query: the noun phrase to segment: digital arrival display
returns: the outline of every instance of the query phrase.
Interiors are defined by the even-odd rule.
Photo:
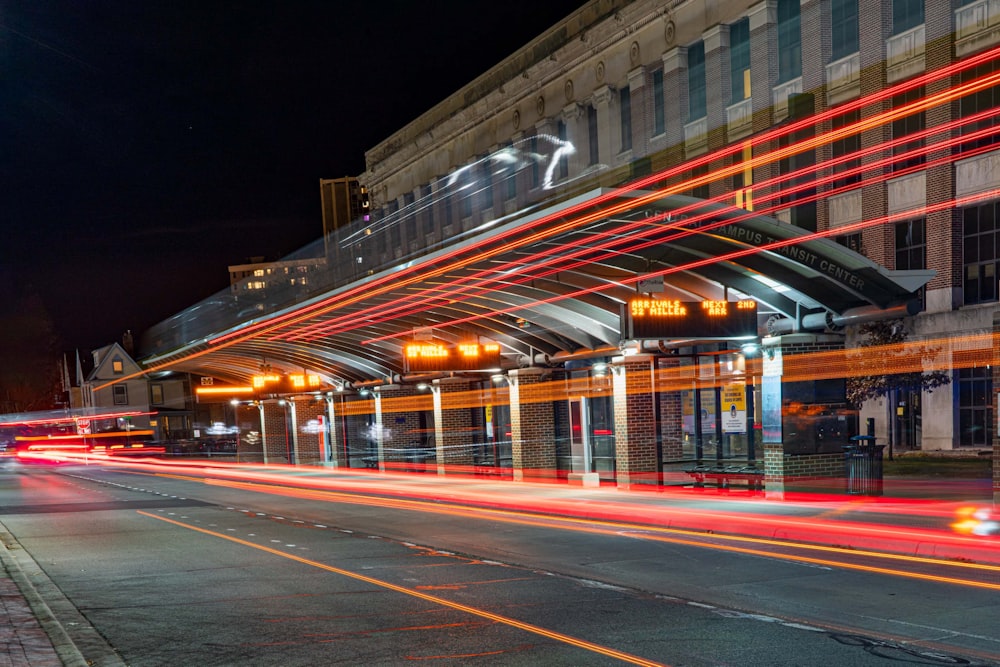
[[[403,350],[404,372],[488,371],[501,368],[501,349],[498,343],[484,343],[472,342],[449,345],[439,343],[414,341],[405,344]]]
[[[702,338],[747,338],[757,336],[757,302],[753,300],[730,301],[712,300],[690,302],[664,299],[636,298],[630,300],[623,315],[623,332],[626,339],[679,339]]]

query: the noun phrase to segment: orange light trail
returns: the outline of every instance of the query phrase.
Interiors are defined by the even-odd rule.
[[[757,156],[748,163],[740,163],[714,170],[711,174],[658,190],[650,194],[625,203],[630,210],[651,201],[726,177],[743,169],[764,165],[872,128],[924,110],[1000,82],[1000,72],[959,87],[943,92],[784,148]],[[410,301],[424,301],[424,309],[433,307],[434,303],[447,303],[476,285],[469,283],[487,275],[502,275],[524,262],[559,252],[558,248],[535,254],[528,258],[504,264],[434,288],[428,288],[396,300],[402,303],[393,310],[383,306],[365,308],[333,320],[306,326],[282,337],[291,340],[320,336],[344,323],[356,323],[341,330],[348,330],[357,326],[357,318],[364,316],[365,320],[384,321],[394,316],[413,314],[419,310],[399,312]],[[887,157],[875,164],[868,164],[815,181],[800,184],[755,200],[755,211],[736,218],[728,218],[711,225],[689,230],[687,234],[704,232],[706,228],[719,227],[784,208],[788,204],[779,204],[781,198],[798,191],[815,188],[818,184],[841,178],[853,173],[862,173],[916,155],[924,155],[941,148],[941,144],[952,145],[969,141],[972,137],[968,135],[943,141],[938,145],[923,146],[907,153]],[[990,117],[995,110],[990,110],[940,126],[913,133],[878,146],[848,154],[836,161],[827,161],[756,184],[754,188],[763,189],[785,181],[792,182],[803,176],[840,162],[858,159],[870,153],[886,151],[895,146],[944,132],[949,129]],[[677,215],[699,207],[701,203],[640,221],[618,226],[613,233],[613,243],[619,245],[631,244],[627,234],[632,229],[646,227],[671,214]],[[658,229],[658,233],[683,227],[713,216],[708,213]],[[934,165],[923,164],[893,173],[894,178],[903,175],[905,171],[920,171]],[[802,203],[830,196],[837,193],[828,191],[796,201]],[[629,245],[629,250],[667,241],[677,237],[648,241],[639,246]],[[588,245],[576,254],[591,254],[601,248]],[[619,211],[620,206],[598,213],[602,218]],[[729,199],[732,194],[727,193],[705,201],[712,202]],[[759,203],[770,200],[779,203],[767,209],[760,208]],[[573,227],[594,221],[593,215],[575,222]],[[947,155],[937,159],[935,163],[953,162],[954,157]],[[988,128],[977,133],[984,137],[993,134]],[[399,336],[398,335],[370,339],[365,343]],[[559,256],[556,261],[572,258],[571,254]],[[540,276],[533,274],[522,277],[526,281]],[[856,184],[841,188],[845,190],[855,189]],[[558,232],[544,231],[546,237]],[[507,311],[497,311],[480,317],[497,314]],[[796,242],[809,240],[809,236],[800,238]],[[561,294],[556,300],[571,298]],[[979,152],[985,152],[989,147],[980,147]],[[466,318],[448,324],[465,322]],[[621,281],[627,284],[638,279]],[[552,271],[567,270],[566,266]],[[531,243],[518,243],[518,247]],[[454,285],[452,290],[443,289]]]
[[[619,536],[787,560],[963,586],[1000,591],[1000,584],[949,576],[943,576],[797,554],[777,553],[743,545],[765,546],[912,564],[967,570],[994,576],[1000,573],[1000,565],[993,565],[878,551],[853,547],[849,548],[765,537],[721,533],[716,529],[710,534],[698,530],[637,523],[619,520],[544,514],[530,511],[525,515],[519,510],[507,508],[475,507],[448,502],[415,500],[410,498],[391,498],[308,488],[297,488],[265,483],[211,479],[187,478],[210,485],[326,502],[343,503],[488,520],[540,528],[556,528],[605,535]],[[889,540],[887,527],[852,526],[853,529],[870,530]],[[926,539],[926,535],[916,536],[920,531],[898,530],[910,539]],[[733,518],[719,513],[707,513],[717,518]],[[778,521],[774,523],[786,525],[802,522]],[[823,522],[809,522],[818,526]],[[727,544],[714,544],[716,540]]]
[[[377,287],[384,291],[387,285],[402,286],[438,273],[418,274],[427,268],[427,262],[411,266],[404,272],[382,277],[283,316],[255,324],[216,338],[210,342],[217,347],[189,354],[182,359],[193,359],[209,353],[228,341],[233,344],[285,326],[290,326],[360,299]],[[802,129],[903,92],[955,74],[993,59],[1000,53],[1000,48],[996,48],[881,91],[876,95],[860,99],[784,127],[763,133],[753,141],[753,145],[758,145]],[[743,144],[738,144],[655,174],[591,200],[533,222],[534,226],[595,206],[614,198],[735,152],[743,150]],[[925,104],[940,103],[957,95],[968,94],[993,84],[992,76],[925,98]],[[918,101],[897,110],[899,115],[884,117],[890,119],[906,114],[919,112]],[[471,248],[455,249],[441,257],[435,258],[435,263],[455,257]],[[143,372],[170,366],[180,360],[174,360],[152,365]],[[462,261],[461,266],[482,259],[481,253]],[[604,211],[601,216],[621,211],[620,206]],[[784,153],[767,153],[771,160],[780,158]],[[633,206],[648,203],[644,198],[629,203]],[[456,265],[440,268],[441,272],[453,270]],[[591,217],[587,216],[573,223],[580,224]],[[741,171],[748,165],[740,163],[737,168]],[[798,145],[802,151],[806,149],[805,145]],[[836,136],[830,132],[823,137]]]
[[[261,551],[335,574],[426,601],[432,604],[438,605],[521,630],[562,643],[628,663],[648,667],[663,667],[663,663],[652,661],[627,653],[498,614],[381,580],[249,541],[140,510],[138,514],[180,527]]]

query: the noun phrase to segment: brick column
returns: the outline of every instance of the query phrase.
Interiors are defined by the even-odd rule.
[[[242,404],[236,407],[236,423],[238,430],[237,457],[240,462],[251,463],[263,463],[263,429],[261,424],[262,414],[257,404]]]
[[[469,435],[472,424],[472,411],[469,405],[469,381],[462,379],[450,379],[434,380],[434,414],[436,442],[437,470],[438,474],[445,475],[451,467],[451,472],[462,472],[456,466],[472,471],[473,455]]]
[[[556,465],[554,435],[554,415],[551,388],[542,380],[546,369],[537,368],[513,369],[508,374],[512,437],[513,478],[517,481],[531,480],[554,477]]]
[[[657,363],[656,387],[668,389],[659,391],[660,413],[659,431],[662,445],[662,457],[664,461],[675,461],[683,459],[682,398],[682,393],[677,387],[678,372],[680,368],[679,358],[658,358]]]
[[[393,389],[383,391],[381,401],[384,444],[384,459],[386,468],[403,471],[422,471],[425,463],[424,449],[426,442],[425,434],[426,424],[421,424],[421,416],[426,412],[433,413],[434,407],[432,394],[420,392],[413,385],[404,385]]]
[[[665,110],[665,143],[668,156],[667,163],[672,165],[678,163],[683,159],[684,133],[683,125],[687,118],[688,110],[687,61],[687,49],[683,47],[675,47],[663,55]]]
[[[861,96],[867,96],[878,92],[885,88],[886,74],[885,62],[886,40],[890,35],[892,3],[884,3],[879,0],[858,0],[858,16],[866,18],[859,22],[860,80]],[[865,219],[874,219],[886,215],[888,211],[885,176],[890,175],[887,167],[877,166],[862,173],[862,211]],[[862,233],[865,255],[882,265],[888,267],[894,267],[894,251],[893,225],[882,224],[866,227]],[[891,124],[885,124],[861,132],[861,150],[880,146],[891,139]],[[868,104],[861,107],[860,114],[862,121],[892,108],[891,98],[876,104]],[[862,166],[873,165],[888,156],[889,152],[875,151],[862,157]],[[928,260],[933,255],[928,252]]]
[[[655,357],[647,354],[617,358],[612,362],[613,378],[616,463],[616,476],[618,488],[629,489],[636,485],[659,484],[659,463],[657,459],[657,426],[654,399],[654,379]]]
[[[296,445],[295,460],[297,464],[306,465],[318,465],[322,460],[319,444],[320,440],[317,430],[320,416],[326,413],[327,404],[325,399],[310,396],[293,398],[295,408],[294,412],[295,420],[293,425],[295,432],[294,444]]]
[[[727,121],[726,108],[731,102],[730,49],[729,25],[721,24],[713,27],[703,33],[703,38],[705,51],[706,99],[706,109],[708,132],[708,150],[713,151],[725,146],[727,142],[726,131]],[[722,193],[727,186],[727,180],[721,179],[711,183],[711,194],[715,196]],[[712,165],[712,169],[725,166],[724,161],[720,160]]]
[[[288,412],[286,407],[282,405],[276,400],[265,400],[263,407],[264,462],[269,463],[290,463],[291,435],[288,425]]]
[[[748,10],[750,38],[752,126],[754,133],[766,131],[772,127],[772,91],[778,76],[777,45],[777,0],[764,0]],[[755,167],[753,174],[753,181],[758,184],[770,179],[778,174],[778,165],[775,161]],[[754,198],[763,201],[773,188],[755,186]],[[757,147],[755,153],[775,149],[775,145]]]

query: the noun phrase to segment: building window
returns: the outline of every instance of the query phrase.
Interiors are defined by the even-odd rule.
[[[845,158],[847,156],[860,151],[860,133],[855,133],[831,142],[831,156],[836,162],[831,168],[831,173],[836,174],[856,170],[860,165],[860,158]],[[832,119],[832,129],[835,131],[848,126],[857,124],[860,119],[860,111],[856,109],[837,116]],[[833,181],[833,187],[842,187],[860,182],[861,178],[860,172],[855,172]]]
[[[597,110],[592,106],[587,106],[587,113],[588,134],[589,154],[589,165],[592,166],[598,164],[599,158],[599,138],[598,131]]]
[[[160,384],[150,384],[150,402],[154,405],[160,405],[164,403],[163,392],[163,386]]]
[[[118,358],[112,360],[112,372],[119,375],[124,373],[124,368],[123,361]]]
[[[730,64],[732,95],[732,102],[736,103],[743,100],[749,99],[751,93],[750,86],[750,53],[749,20],[745,18],[730,25]]]
[[[688,92],[689,96],[688,103],[688,122],[700,119],[706,115],[706,91],[704,42],[697,42],[689,47],[687,52],[688,70]]]
[[[897,223],[895,224],[895,270],[920,270],[926,268],[926,223],[924,217]],[[925,303],[925,287],[921,287],[918,292],[921,303]]]
[[[128,405],[127,385],[120,384],[112,386],[113,392],[113,399],[114,405]]]
[[[653,101],[653,135],[657,136],[665,133],[665,111],[664,88],[663,69],[658,69],[652,73]]]
[[[777,8],[778,38],[778,83],[784,83],[795,79],[801,76],[801,41],[800,18],[800,0],[778,0]]]
[[[924,0],[892,0],[892,34],[897,35],[908,30],[924,23]]]
[[[992,109],[1000,105],[1000,86],[993,86],[963,97],[959,101],[961,118],[966,118],[978,113]],[[996,72],[1000,67],[1000,63],[994,60],[990,61],[964,71],[960,75],[960,84],[964,84]],[[1000,125],[1000,115],[992,113],[978,121],[962,125],[961,132],[965,135]],[[963,143],[959,151],[966,151],[985,146],[991,146],[1000,139],[999,135],[992,133]]]
[[[921,111],[892,121],[892,139],[894,140],[925,130],[925,113]],[[924,90],[922,86],[893,97],[891,103],[891,109],[898,109],[908,104],[918,101],[924,97]],[[924,164],[926,155],[920,152],[892,162],[892,172]],[[924,145],[924,138],[920,137],[911,141],[904,141],[893,147],[893,157],[914,151],[919,151]]]
[[[854,233],[837,236],[834,239],[837,243],[857,253],[862,254],[863,247],[862,242],[862,236],[860,232]]]
[[[858,52],[859,48],[858,15],[858,0],[831,0],[831,26],[832,60],[836,61]]]
[[[632,149],[632,126],[631,109],[630,88],[626,85],[619,90],[620,123],[621,129],[621,152],[625,152]]]
[[[973,304],[997,301],[998,268],[1000,268],[1000,235],[997,228],[997,202],[965,208],[963,212],[963,226],[964,304]]]
[[[959,446],[968,447],[993,447],[992,369],[988,366],[978,366],[976,367],[959,369],[959,419],[960,425]]]

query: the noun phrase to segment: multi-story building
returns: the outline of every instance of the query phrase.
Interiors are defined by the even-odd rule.
[[[947,357],[952,382],[931,392],[907,387],[865,405],[860,416],[875,418],[878,436],[904,446],[940,449],[991,447],[995,436],[997,370],[990,336],[1000,315],[998,285],[1000,262],[1000,151],[996,150],[1000,80],[990,79],[1000,67],[1000,9],[988,0],[667,0],[594,0],[367,152],[367,171],[358,178],[372,192],[373,217],[386,232],[365,251],[364,260],[378,266],[528,204],[545,189],[545,177],[608,186],[663,172],[662,183],[686,195],[755,210],[790,225],[834,239],[891,271],[934,275],[915,295],[918,305],[902,320],[910,338]],[[772,333],[791,335],[812,331],[814,347],[849,347],[859,344],[857,325],[811,327],[802,317]],[[509,178],[489,169],[506,150],[536,160],[536,166]],[[445,199],[438,196],[470,170],[479,178],[479,198]],[[401,211],[425,210],[404,224],[390,224]]]

